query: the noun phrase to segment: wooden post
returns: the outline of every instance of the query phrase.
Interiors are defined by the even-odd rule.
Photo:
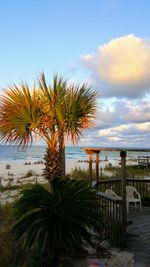
[[[122,220],[123,230],[122,228],[123,232],[123,245],[125,248],[126,244],[126,233],[127,235],[126,230],[127,219],[126,210],[126,151],[122,151],[120,152],[121,162],[121,169],[122,175],[121,184],[122,200]]]
[[[90,150],[89,157],[89,182],[91,185],[92,181],[92,153]]]
[[[102,179],[103,171],[102,166],[100,169],[101,173],[101,175],[100,173],[101,177]]]
[[[99,182],[99,156],[100,152],[96,152],[96,181]]]

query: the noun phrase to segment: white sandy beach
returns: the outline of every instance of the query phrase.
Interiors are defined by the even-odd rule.
[[[2,192],[0,192],[0,200],[1,204],[5,204],[7,202],[11,202],[18,194],[19,196],[19,190],[14,190],[16,189],[10,190],[9,188],[16,186],[20,187],[20,186],[31,183],[33,184],[38,182],[39,183],[47,183],[47,181],[42,175],[43,170],[44,168],[44,164],[35,162],[23,162],[13,161],[11,162],[1,162],[0,165],[0,185],[1,187],[9,189]],[[75,168],[83,170],[88,170],[89,166],[89,162],[80,162],[76,159],[66,159],[66,174],[70,174]],[[113,165],[114,166],[119,166],[119,159],[112,159],[108,161],[101,161],[99,165],[100,170],[102,168],[106,175],[110,175],[109,171],[104,171],[104,167],[109,164]],[[93,162],[93,170],[94,170],[96,166],[95,162]]]
[[[30,183],[37,183],[35,182],[42,183],[46,183],[47,181],[42,175],[44,164],[32,162],[26,162],[29,164],[25,164],[25,162],[17,162],[11,161],[13,162],[1,162],[0,165],[0,186],[1,186],[9,189],[2,192],[0,192],[0,203],[1,205],[12,202],[18,195],[19,197],[19,191],[18,189],[10,190],[9,187],[16,186],[21,186]],[[67,159],[66,162],[66,174],[70,174],[72,170],[76,168],[87,169],[88,167],[88,163],[83,162],[79,162],[76,160],[71,159]],[[30,172],[33,175],[26,175]]]
[[[32,172],[34,176],[42,176],[43,168],[44,170],[44,165],[43,163],[31,162],[21,162],[17,161],[7,162],[6,161],[0,163],[0,178],[2,179],[7,177],[8,178],[14,178],[14,179],[26,176],[28,172]],[[82,162],[81,162],[76,159],[66,159],[66,174],[69,174],[76,168],[84,170],[85,169],[86,171],[89,167],[89,163],[84,161]],[[108,161],[101,161],[99,164],[99,168],[104,168],[106,165],[110,164],[114,166],[119,166],[119,159],[112,159]],[[93,171],[95,168],[95,162],[93,162]],[[130,162],[130,164],[134,163],[135,162]]]
[[[17,185],[20,186],[24,184],[31,183],[40,182],[38,183],[43,183],[47,182],[43,176],[42,177],[42,173],[44,168],[44,164],[40,163],[30,162],[26,162],[29,164],[25,164],[25,162],[16,162],[12,161],[14,162],[1,162],[0,165],[0,186],[6,187],[15,186]],[[73,169],[77,168],[86,169],[88,168],[88,163],[83,162],[79,162],[76,160],[71,159],[67,159],[66,162],[66,174],[67,174],[71,173]],[[27,175],[28,173],[33,174],[31,175]]]
[[[7,188],[15,186],[21,186],[30,183],[37,183],[35,182],[42,183],[46,183],[47,181],[42,175],[44,167],[44,164],[35,162],[23,162],[14,161],[10,162],[1,162],[0,165],[0,186]],[[76,159],[67,159],[66,162],[66,174],[70,174],[75,168],[79,169],[86,170],[90,167],[88,162],[80,162]],[[104,168],[104,166],[109,163],[107,162],[102,162],[100,163],[100,167]],[[93,162],[93,169],[95,169],[95,162]]]
[[[0,177],[10,174],[8,175],[12,174],[13,176],[20,175],[18,176],[23,176],[27,174],[28,171],[33,171],[34,174],[38,175],[42,175],[42,171],[44,167],[44,164],[36,164],[33,162],[26,162],[28,163],[26,166],[25,162],[16,162],[12,161],[14,162],[4,162],[0,163]],[[88,167],[88,163],[82,162],[78,162],[77,160],[71,159],[67,159],[66,162],[66,173],[69,174],[72,170],[76,168],[87,169]],[[10,165],[10,169],[7,169],[6,165]]]
[[[11,176],[9,175],[18,176],[16,175],[22,176],[26,175],[28,171],[32,171],[34,174],[38,175],[42,175],[42,171],[44,167],[44,164],[36,164],[33,162],[26,162],[28,163],[26,166],[25,162],[16,162],[12,161],[14,162],[1,162],[0,165],[0,177],[2,177],[7,175]],[[66,162],[66,174],[68,174],[72,172],[75,168],[86,169],[84,170],[88,169],[89,165],[87,162],[79,162],[78,160],[72,159],[67,159]],[[100,167],[104,168],[103,167],[109,162],[104,162],[104,161],[100,163]],[[7,169],[6,165],[10,165],[10,169]],[[93,169],[95,168],[95,164],[93,161]],[[114,162],[115,166],[118,162]]]

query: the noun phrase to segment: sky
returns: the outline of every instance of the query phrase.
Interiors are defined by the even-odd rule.
[[[48,80],[52,82],[53,74],[56,72],[73,82],[79,83],[86,82],[95,90],[98,91],[96,122],[93,128],[84,132],[84,138],[81,138],[79,145],[89,146],[142,147],[149,147],[150,133],[150,30],[149,26],[150,16],[150,0],[54,0],[6,0],[0,1],[0,90],[9,86],[15,83],[18,84],[24,80],[32,86],[40,73],[44,71]]]

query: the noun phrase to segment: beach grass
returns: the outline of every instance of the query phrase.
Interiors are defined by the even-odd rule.
[[[10,190],[16,190],[17,189],[22,191],[22,190],[31,188],[33,185],[33,183],[26,183],[28,184],[21,185],[17,185],[6,187],[0,187],[0,192],[4,192]],[[49,188],[49,184],[47,183],[43,183],[45,184],[41,183],[39,184],[46,188]]]
[[[18,252],[17,251],[15,243],[15,241],[13,238],[12,234],[10,233],[10,229],[13,224],[15,223],[15,219],[13,213],[13,204],[8,204],[3,207],[1,207],[0,212],[0,245],[1,251],[0,262],[0,266],[4,266],[6,267],[13,266],[14,259],[16,256],[16,251],[21,257],[21,252],[22,250],[21,245]]]
[[[127,177],[139,177],[150,176],[150,168],[140,168],[136,165],[130,166],[132,165],[128,166],[128,164],[126,167]],[[119,168],[115,166],[107,166],[103,169],[106,171],[107,171],[111,172],[114,176],[116,176],[120,175],[121,171],[121,167]]]
[[[87,180],[88,182],[89,176],[89,170],[84,170],[80,168],[74,168],[70,175],[69,176],[74,179],[80,179]],[[100,174],[100,180],[111,179],[113,176],[113,171],[109,171],[112,173],[108,175],[107,175],[105,171],[102,171]],[[92,173],[92,179],[95,180],[96,180],[96,171],[93,170]]]
[[[11,232],[12,227],[16,222],[16,220],[14,214],[14,208],[15,202],[8,204],[0,208],[0,266],[7,267],[25,267],[29,266],[31,267],[39,266],[41,265],[36,264],[36,255],[34,249],[30,250],[26,248],[24,248],[24,239],[20,240],[20,242],[15,240],[14,236]],[[38,259],[37,262],[38,264]]]

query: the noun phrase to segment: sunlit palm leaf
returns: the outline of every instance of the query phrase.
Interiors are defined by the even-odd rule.
[[[1,96],[0,111],[0,138],[5,142],[13,143],[17,143],[20,145],[26,145],[33,140],[33,136],[37,131],[40,127],[42,122],[41,119],[41,112],[39,108],[36,104],[35,97],[35,89],[33,89],[31,93],[27,85],[22,84],[21,88],[14,85],[14,86],[4,91]]]
[[[43,93],[43,98],[47,99],[46,103],[50,108],[49,118],[53,113],[54,117],[55,131],[62,132],[66,135],[67,139],[70,136],[73,142],[77,141],[82,134],[84,129],[92,127],[94,123],[96,108],[96,94],[91,88],[84,84],[80,86],[75,86],[70,84],[65,80],[57,75],[55,75],[52,86],[47,84],[44,74],[42,74],[39,79],[39,86]]]
[[[65,102],[65,111],[66,111],[64,123],[65,132],[68,137],[71,136],[72,141],[75,142],[80,138],[84,129],[92,127],[94,124],[95,115],[96,109],[95,98],[96,100],[96,93],[94,92],[89,88],[85,85],[80,86],[82,87],[71,87],[68,94],[68,97]]]

